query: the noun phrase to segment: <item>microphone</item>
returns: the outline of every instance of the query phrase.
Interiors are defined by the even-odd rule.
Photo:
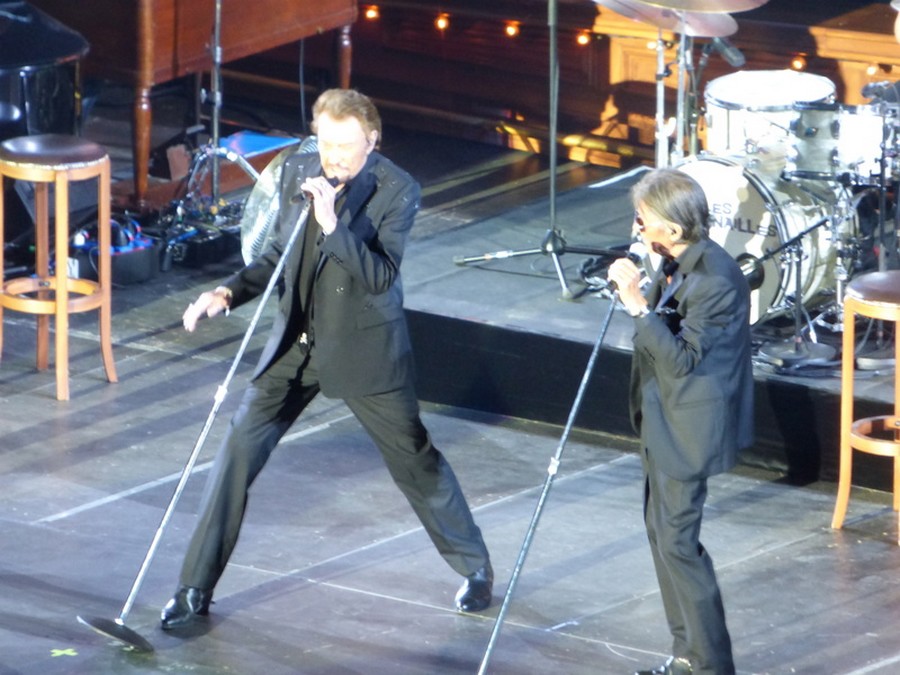
[[[733,68],[739,68],[745,66],[746,59],[743,53],[732,43],[727,38],[713,37],[711,43],[716,52]]]
[[[634,264],[640,266],[643,262],[648,252],[647,248],[642,241],[633,241],[626,252],[615,250],[614,253],[618,258],[626,257]],[[611,293],[615,293],[618,291],[617,284],[613,281],[607,278],[607,287]],[[646,275],[645,267],[642,271],[642,282]]]
[[[308,135],[301,142],[297,150],[297,154],[312,154],[318,152],[318,147],[317,136],[313,135]]]
[[[897,83],[889,81],[882,81],[865,84],[861,90],[861,94],[864,98],[873,99],[879,99],[886,102],[897,102],[900,98],[900,94]]]
[[[291,203],[300,203],[305,201],[308,199],[312,199],[312,195],[305,191],[301,190],[294,195],[291,199]],[[337,187],[339,183],[339,179],[335,177],[328,178],[326,177],[327,182],[333,187]]]
[[[760,259],[748,253],[742,253],[736,259],[741,272],[747,281],[751,291],[755,291],[761,287],[765,279],[765,270]]]
[[[639,266],[647,255],[647,249],[645,245],[642,241],[635,241],[630,244],[626,256],[635,264]]]

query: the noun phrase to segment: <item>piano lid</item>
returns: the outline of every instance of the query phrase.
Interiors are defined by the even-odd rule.
[[[7,71],[25,71],[63,63],[80,58],[86,54],[89,49],[89,43],[81,34],[65,26],[47,14],[22,1],[0,0],[0,73]]]

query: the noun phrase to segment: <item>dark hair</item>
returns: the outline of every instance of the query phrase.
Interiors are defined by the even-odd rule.
[[[380,116],[373,102],[366,96],[355,90],[334,88],[325,91],[319,96],[313,106],[313,120],[311,126],[313,133],[316,133],[318,117],[324,113],[337,120],[353,117],[357,119],[367,136],[373,131],[377,131],[376,147],[380,144],[382,129]]]
[[[632,187],[632,199],[636,209],[641,204],[662,219],[680,224],[683,231],[682,239],[684,243],[695,242],[708,237],[709,223],[709,210],[707,198],[701,186],[691,177],[685,173],[676,169],[663,168],[649,171]]]

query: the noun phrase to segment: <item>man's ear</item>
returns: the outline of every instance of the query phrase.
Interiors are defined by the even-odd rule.
[[[674,223],[669,223],[667,226],[667,231],[672,242],[676,243],[682,240],[684,232],[683,228],[680,224]]]

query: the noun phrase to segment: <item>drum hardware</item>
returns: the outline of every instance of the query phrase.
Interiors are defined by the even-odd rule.
[[[852,200],[845,188],[840,199],[832,214],[832,241],[835,252],[835,264],[833,270],[835,289],[834,299],[826,309],[814,320],[814,324],[825,328],[836,334],[843,331],[844,323],[843,302],[846,283],[850,280],[853,264],[859,257],[859,244],[856,237],[842,235],[837,223],[850,221],[851,213],[855,215],[859,200]],[[846,209],[841,208],[841,204],[849,204],[850,208]]]
[[[672,161],[684,160],[686,132],[689,152],[693,156],[697,151],[697,82],[700,78],[693,75],[693,38],[704,37],[712,40],[704,49],[704,56],[707,60],[711,51],[716,51],[733,67],[741,67],[745,61],[742,53],[725,38],[737,32],[737,23],[728,13],[755,9],[769,0],[595,0],[595,2],[636,21],[649,24],[658,28],[657,51],[655,136],[656,148],[656,167],[666,167]],[[673,148],[669,148],[669,136],[666,132],[664,114],[665,87],[664,81],[670,74],[672,65],[678,65],[677,84],[676,137]],[[676,60],[668,65],[665,61],[666,44],[663,38],[663,30],[678,33],[679,39]]]
[[[896,269],[898,265],[898,235],[900,235],[900,204],[897,199],[900,195],[900,180],[894,175],[888,176],[887,163],[888,156],[897,157],[896,136],[890,133],[893,126],[885,126],[885,147],[882,156],[879,197],[877,243],[878,241],[878,270]],[[897,340],[896,333],[888,338],[883,321],[870,321],[870,326],[856,350],[857,355],[856,360],[858,369],[872,371],[896,367],[894,356],[895,350],[891,340]],[[889,181],[894,195],[893,233],[889,233],[887,225],[887,197]],[[870,351],[863,353],[863,348],[868,341],[874,323],[875,345]]]
[[[804,311],[802,301],[802,288],[801,279],[802,273],[803,249],[801,243],[802,238],[831,220],[830,218],[823,218],[784,244],[781,248],[768,252],[762,259],[777,254],[782,250],[786,251],[787,257],[795,267],[794,277],[795,287],[793,298],[794,335],[789,340],[776,343],[764,343],[759,350],[760,355],[779,366],[795,366],[800,364],[823,365],[833,360],[837,351],[832,347],[814,341],[815,335],[811,321],[807,323],[813,339],[805,339],[804,334]]]
[[[211,122],[211,134],[207,143],[195,151],[188,173],[186,196],[182,201],[195,202],[210,171],[206,165],[211,165],[211,204],[213,214],[220,204],[220,160],[224,159],[239,166],[254,182],[259,179],[259,174],[249,162],[236,152],[220,146],[220,124],[222,104],[221,82],[222,54],[221,42],[222,14],[222,0],[216,0],[211,44],[212,68],[210,72],[211,92],[203,98],[212,103]]]

